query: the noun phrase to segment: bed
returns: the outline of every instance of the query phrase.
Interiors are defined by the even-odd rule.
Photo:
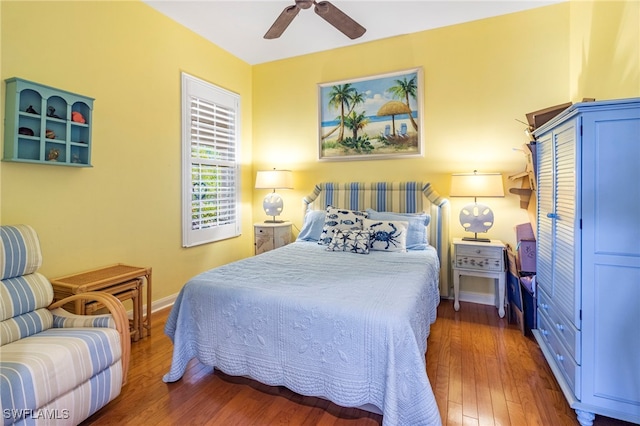
[[[182,377],[190,360],[194,358],[229,375],[245,376],[269,385],[284,386],[302,395],[322,397],[342,406],[363,408],[383,414],[383,425],[441,425],[439,410],[424,366],[430,327],[435,320],[441,288],[447,289],[448,235],[448,203],[427,183],[413,182],[377,183],[324,183],[316,185],[312,193],[304,198],[305,221],[296,241],[289,245],[201,273],[187,282],[179,294],[166,323],[165,332],[174,342],[171,369],[162,379],[172,383]],[[362,237],[371,242],[368,249],[362,249]]]

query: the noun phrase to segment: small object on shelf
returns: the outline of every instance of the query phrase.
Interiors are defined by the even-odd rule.
[[[55,114],[55,109],[53,106],[49,106],[47,116],[53,118],[61,119],[61,117]]]
[[[25,111],[25,112],[33,114],[38,114],[36,110],[34,109],[32,105],[29,105]]]
[[[57,160],[59,156],[60,151],[57,149],[53,148],[49,150],[47,161],[57,162]]]
[[[32,129],[25,127],[20,127],[18,132],[20,135],[33,136],[34,136],[34,133]]]
[[[47,129],[46,132],[46,138],[49,139],[55,139],[56,135],[54,131],[49,129]]]
[[[86,123],[86,121],[82,114],[80,112],[74,111],[72,113],[72,121],[80,123]]]

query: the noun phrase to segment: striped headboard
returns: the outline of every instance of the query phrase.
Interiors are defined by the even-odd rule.
[[[379,211],[385,211],[403,213],[416,213],[423,212],[431,214],[431,221],[428,227],[429,244],[436,248],[440,261],[440,294],[447,298],[449,290],[449,204],[448,200],[440,196],[432,187],[430,183],[413,182],[379,182],[365,183],[361,182],[339,183],[325,182],[316,185],[312,193],[303,198],[304,211],[311,210],[324,210],[328,206],[353,210],[363,210],[370,208]]]

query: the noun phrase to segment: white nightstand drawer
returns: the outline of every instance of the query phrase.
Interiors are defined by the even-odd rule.
[[[494,271],[504,271],[504,264],[502,257],[498,258],[492,257],[480,257],[472,256],[456,255],[455,262],[455,267],[458,268],[479,270]]]
[[[503,247],[497,247],[474,245],[464,245],[464,243],[456,245],[456,255],[460,255],[478,257],[492,258],[501,259],[503,258]]]

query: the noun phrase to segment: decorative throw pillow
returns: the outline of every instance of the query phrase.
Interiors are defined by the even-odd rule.
[[[400,221],[407,221],[409,225],[408,225],[406,241],[407,250],[426,250],[428,246],[428,239],[426,226],[430,224],[430,215],[426,213],[407,213],[381,212],[371,209],[367,209],[368,219],[375,220]]]
[[[326,208],[325,222],[318,244],[324,245],[328,245],[331,241],[335,230],[340,229],[359,230],[363,228],[363,221],[367,216],[367,212],[339,209],[330,206]]]
[[[394,252],[406,252],[406,239],[408,224],[406,221],[380,221],[364,219],[364,229],[371,230],[370,250],[376,250]]]
[[[327,248],[328,251],[339,251],[350,252],[360,254],[369,254],[369,244],[371,236],[371,232],[368,230],[356,230],[336,229],[330,243]]]

